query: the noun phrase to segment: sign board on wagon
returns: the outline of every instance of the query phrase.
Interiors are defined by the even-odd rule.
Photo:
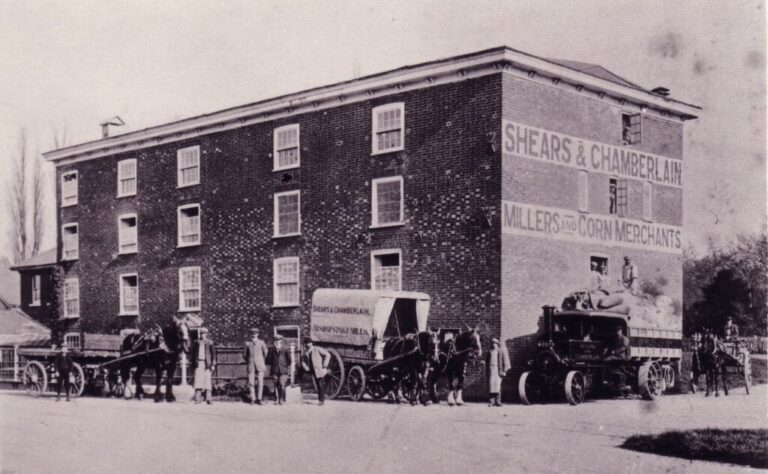
[[[327,342],[354,345],[368,345],[372,336],[375,311],[378,297],[361,292],[357,293],[345,292],[337,294],[331,291],[316,292],[313,299],[311,313],[310,328],[313,339],[320,342]]]

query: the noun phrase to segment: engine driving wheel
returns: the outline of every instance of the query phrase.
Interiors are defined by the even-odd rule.
[[[540,375],[533,371],[526,371],[521,376],[518,383],[518,394],[520,399],[523,404],[528,405],[534,404],[539,402],[541,397],[541,389],[542,391]]]
[[[586,390],[586,384],[584,376],[581,372],[571,370],[566,376],[564,386],[565,396],[568,402],[572,405],[578,405],[583,401]]]
[[[645,362],[638,368],[638,386],[639,392],[643,399],[648,400],[653,400],[662,395],[664,383],[664,377],[660,365],[656,362]]]

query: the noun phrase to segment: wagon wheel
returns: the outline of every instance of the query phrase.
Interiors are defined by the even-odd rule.
[[[327,349],[331,356],[331,358],[327,368],[327,374],[325,380],[326,395],[330,400],[337,398],[344,384],[344,364],[338,352],[334,349]]]
[[[347,389],[351,399],[357,401],[361,400],[366,390],[366,379],[364,371],[362,367],[356,365],[352,367],[347,376]]]
[[[366,382],[365,387],[366,393],[376,400],[383,398],[388,394],[389,390],[382,375],[380,374],[374,376],[370,376]]]
[[[29,361],[26,365],[23,372],[23,384],[28,394],[38,397],[46,391],[48,383],[46,371],[42,363],[35,361]]]
[[[541,397],[541,392],[540,377],[538,373],[531,371],[526,371],[520,377],[518,385],[518,392],[521,402],[526,405],[534,404],[539,402]]]
[[[81,365],[77,363],[73,363],[73,366],[69,376],[70,378],[70,385],[69,390],[70,396],[77,397],[81,396],[84,390],[85,386],[85,375]]]
[[[640,394],[644,400],[653,400],[662,395],[663,383],[664,385],[663,374],[658,363],[654,362],[645,362],[638,368],[638,386]]]
[[[404,398],[410,403],[414,404],[418,402],[419,394],[417,388],[417,384],[415,379],[410,371],[406,371],[400,381],[400,388]]]
[[[569,371],[566,377],[564,387],[565,395],[568,402],[572,405],[578,405],[583,401],[586,390],[586,384],[585,379],[582,373],[578,371]]]

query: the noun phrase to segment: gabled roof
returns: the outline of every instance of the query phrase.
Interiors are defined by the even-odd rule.
[[[0,309],[0,345],[4,346],[13,345],[31,346],[36,345],[44,345],[50,340],[51,334],[50,329],[30,317],[19,309]]]
[[[13,270],[19,271],[20,270],[25,270],[39,268],[51,267],[56,265],[56,258],[57,256],[56,247],[48,250],[41,252],[34,256],[15,265],[10,267]]]

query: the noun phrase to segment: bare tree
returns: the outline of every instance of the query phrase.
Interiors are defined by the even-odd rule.
[[[15,263],[18,263],[39,253],[44,231],[43,223],[44,187],[42,170],[39,157],[34,156],[30,171],[30,158],[27,151],[27,137],[26,130],[22,129],[20,132],[13,172],[13,181],[10,188],[9,210],[11,215],[11,251]]]

